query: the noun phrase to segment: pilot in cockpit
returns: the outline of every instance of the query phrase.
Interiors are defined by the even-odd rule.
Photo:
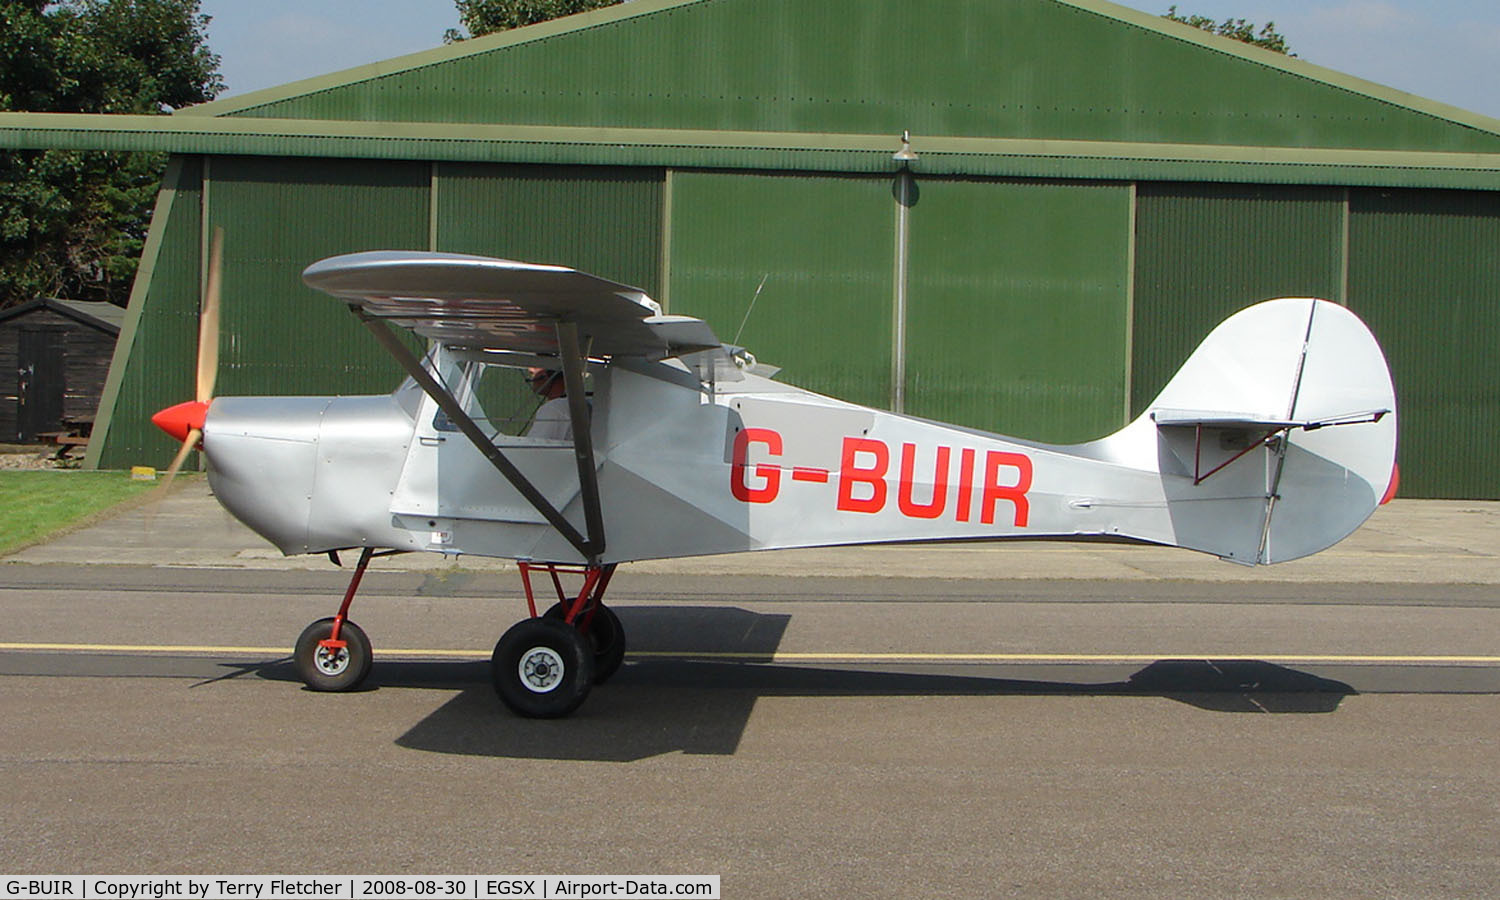
[[[533,416],[532,421],[525,433],[526,437],[556,440],[572,440],[572,428],[563,374],[557,370],[532,367],[527,370],[529,386],[533,392],[545,399]]]

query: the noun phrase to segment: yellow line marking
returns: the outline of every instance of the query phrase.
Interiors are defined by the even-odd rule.
[[[263,654],[290,655],[290,648],[282,647],[171,645],[97,644],[40,642],[0,642],[0,650],[32,650],[86,652],[178,653],[198,653]]]
[[[1430,663],[1500,665],[1500,655],[1465,655],[1277,654],[1230,652],[1194,653],[971,653],[949,652],[813,652],[777,651],[770,653],[722,651],[631,651],[628,656],[638,659],[681,659],[784,663],[823,663],[878,662],[894,663],[973,662],[1149,663],[1164,660],[1208,660],[1247,659],[1275,663],[1415,664]],[[291,656],[290,647],[60,643],[50,642],[0,642],[0,650],[123,653],[176,653]],[[401,657],[471,659],[483,659],[492,656],[488,650],[395,648],[377,649],[376,656],[387,658]]]
[[[1200,660],[1250,659],[1267,662],[1412,663],[1475,663],[1500,664],[1500,656],[1428,655],[1360,655],[1316,654],[1296,655],[1217,652],[1209,653],[1099,654],[1072,653],[1064,654],[1040,653],[928,653],[886,652],[879,653],[777,652],[770,654],[747,652],[668,652],[646,651],[627,654],[639,658],[715,659],[781,662],[1112,662],[1130,663],[1180,659]]]
[[[15,650],[82,652],[227,654],[270,655],[284,657],[293,655],[291,647],[222,646],[218,645],[154,645],[23,642],[0,642],[0,651]],[[407,656],[472,658],[487,658],[491,656],[490,651],[439,649],[392,649],[376,651],[378,656]]]

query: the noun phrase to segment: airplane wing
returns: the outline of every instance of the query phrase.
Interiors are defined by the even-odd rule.
[[[660,306],[642,290],[565,267],[532,264],[487,257],[436,252],[372,251],[330,257],[315,263],[302,272],[304,283],[361,309],[369,317],[392,321],[418,334],[456,347],[547,354],[558,353],[555,322],[572,321],[595,356],[640,356],[659,359],[721,346],[708,324],[694,317],[663,315]]]

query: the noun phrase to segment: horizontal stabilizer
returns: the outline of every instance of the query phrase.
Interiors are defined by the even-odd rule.
[[[1388,407],[1320,417],[1316,419],[1293,419],[1245,413],[1196,410],[1154,409],[1150,412],[1151,419],[1160,427],[1196,427],[1272,431],[1290,429],[1314,430],[1328,426],[1378,422],[1391,411]]]

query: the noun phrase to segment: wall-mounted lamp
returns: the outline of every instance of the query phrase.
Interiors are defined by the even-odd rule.
[[[892,159],[903,164],[908,164],[918,159],[918,154],[913,151],[911,147],[909,130],[903,132],[901,140],[901,148],[893,155]]]

